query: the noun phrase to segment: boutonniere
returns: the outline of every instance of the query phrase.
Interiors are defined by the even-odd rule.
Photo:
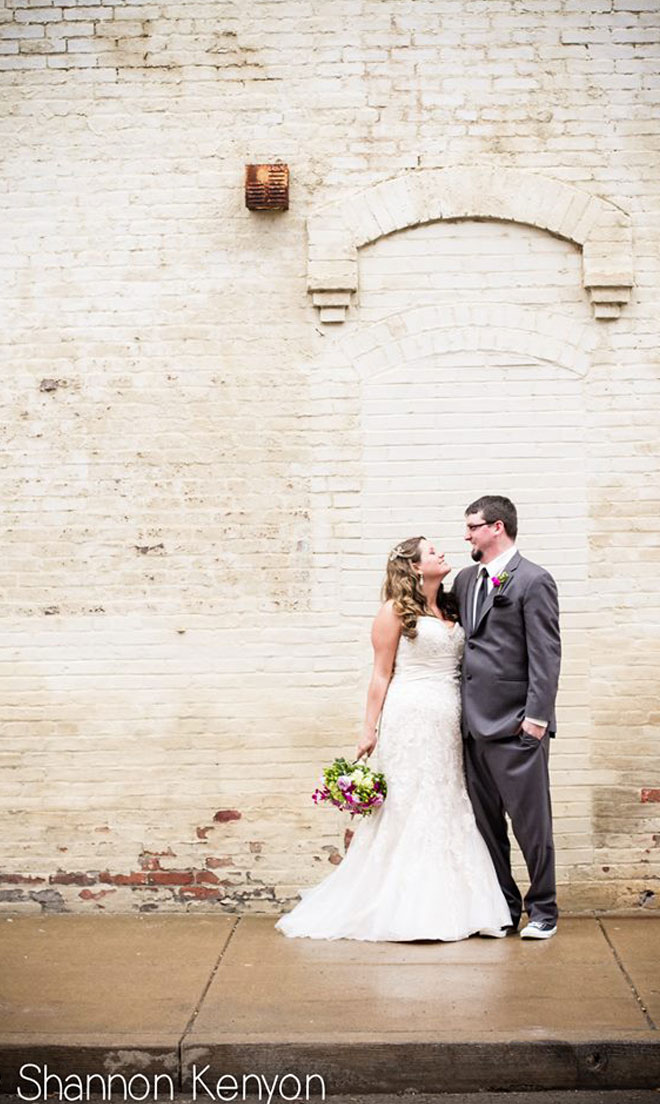
[[[493,605],[498,606],[509,604],[509,599],[502,593],[505,586],[510,577],[508,572],[504,571],[492,577],[492,583],[494,590]]]

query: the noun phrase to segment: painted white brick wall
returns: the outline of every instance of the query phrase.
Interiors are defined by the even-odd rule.
[[[229,908],[276,911],[341,857],[344,825],[308,802],[322,761],[351,747],[359,731],[369,658],[368,625],[388,544],[423,522],[461,564],[461,510],[491,472],[520,499],[524,550],[556,571],[565,601],[566,660],[561,694],[562,732],[552,756],[562,901],[573,908],[653,903],[660,851],[658,804],[641,793],[659,790],[657,672],[660,658],[658,560],[658,133],[660,12],[653,0],[557,0],[457,5],[454,0],[340,0],[327,7],[286,0],[247,7],[217,1],[95,4],[7,0],[0,6],[1,276],[3,571],[0,904],[13,909]],[[322,206],[405,172],[470,164],[542,174],[616,204],[632,216],[636,285],[632,301],[612,324],[593,320],[575,245],[530,226],[489,221],[433,222],[382,238],[359,251],[359,289],[343,328],[321,325],[306,290],[306,219]],[[250,214],[242,195],[243,164],[281,158],[292,168],[291,205],[287,214]],[[479,424],[481,447],[475,455],[471,419],[485,383],[497,418]],[[398,449],[386,517],[381,481]],[[531,420],[538,429],[511,442],[507,427]],[[422,308],[434,314],[424,328],[414,321]]]

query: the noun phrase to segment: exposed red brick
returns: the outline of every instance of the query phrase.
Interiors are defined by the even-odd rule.
[[[160,860],[155,857],[147,857],[141,854],[139,861],[141,869],[145,871],[157,871],[161,869]]]
[[[207,870],[205,871],[195,871],[195,883],[202,883],[219,884],[219,878],[215,874]]]
[[[132,872],[128,874],[112,874],[106,870],[99,874],[99,882],[106,884],[121,885],[142,885],[146,884],[147,876],[144,872]]]
[[[333,850],[329,856],[328,861],[333,865],[338,865],[342,862],[342,857],[337,850]]]
[[[159,871],[147,874],[147,883],[151,885],[186,885],[193,882],[193,874],[189,871]]]
[[[354,835],[354,830],[346,827],[344,834],[344,848],[347,852],[349,848]]]
[[[208,833],[212,828],[212,826],[198,826],[196,829],[196,835],[198,839],[202,840],[206,840]]]
[[[643,788],[641,791],[641,803],[660,803],[660,789],[656,788]]]
[[[80,872],[67,872],[59,870],[56,874],[50,875],[49,880],[49,884],[76,885],[92,885],[97,883],[97,876]]]
[[[139,857],[139,865],[142,870],[155,871],[162,869],[160,861],[160,857],[176,857],[176,853],[170,847],[162,851],[153,851],[146,849],[142,850]]]
[[[221,867],[232,866],[234,865],[234,859],[230,856],[208,856],[205,862],[206,867],[212,869]]]
[[[4,874],[0,872],[0,882],[11,884],[41,884],[45,882],[47,878],[37,876],[9,873]]]
[[[239,811],[232,809],[224,809],[216,812],[213,818],[214,822],[218,822],[222,823],[231,821],[241,819],[242,815]]]
[[[89,889],[84,889],[79,892],[79,897],[84,900],[98,900],[117,891],[114,889],[100,890],[96,892]]]

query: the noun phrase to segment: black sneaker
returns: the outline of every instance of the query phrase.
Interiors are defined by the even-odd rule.
[[[549,921],[533,921],[529,922],[526,926],[520,933],[520,937],[524,939],[548,939],[555,935],[557,931],[557,924]]]

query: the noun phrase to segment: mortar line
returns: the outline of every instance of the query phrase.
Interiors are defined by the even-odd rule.
[[[210,987],[236,931],[241,918],[236,916],[229,935],[221,949],[216,962],[196,1003],[185,1026],[177,1047],[178,1055],[178,1079],[179,1091],[182,1092],[183,1063],[182,1046],[199,1012]]]
[[[631,976],[624,965],[613,943],[603,925],[600,917],[596,917],[597,922],[604,937],[611,950],[617,964],[628,984],[648,1024],[652,1030],[656,1031],[657,1028],[646,1007],[637,989]]]

